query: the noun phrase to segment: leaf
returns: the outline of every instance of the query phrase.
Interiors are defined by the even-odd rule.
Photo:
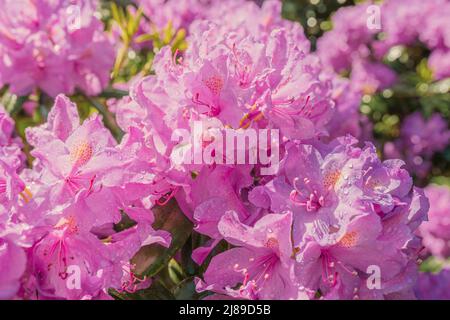
[[[154,281],[150,287],[146,289],[139,290],[135,292],[131,293],[127,292],[119,292],[114,289],[110,289],[109,292],[110,295],[117,300],[175,300],[175,296],[161,283],[158,281]]]
[[[142,43],[144,42],[153,41],[159,37],[159,35],[158,34],[154,34],[146,33],[148,34],[143,34],[136,37],[134,41],[137,43]]]
[[[194,279],[193,277],[185,279],[183,282],[181,282],[174,292],[174,297],[175,295],[176,300],[198,300],[200,296],[200,294],[195,290],[195,286]]]
[[[132,38],[138,30],[139,26],[139,24],[143,15],[143,12],[141,8],[139,8],[134,16],[128,11],[130,16],[128,22],[127,29],[128,35]]]
[[[180,266],[176,260],[172,258],[169,262],[168,269],[168,273],[170,278],[173,283],[178,284],[183,281],[183,280],[185,277],[184,273],[181,266]]]
[[[169,262],[176,252],[182,248],[184,244],[188,239],[192,231],[193,227],[192,223],[185,216],[179,207],[175,200],[171,199],[164,207],[157,207],[153,210],[157,220],[154,226],[158,229],[162,229],[168,231],[172,234],[172,243],[168,249],[156,244],[154,244],[141,248],[137,254],[132,258],[132,263],[136,265],[134,270],[136,274],[143,276],[148,276],[152,277],[159,273]]]
[[[443,267],[445,263],[446,262],[441,260],[434,258],[436,257],[429,257],[429,258],[422,262],[422,263],[420,266],[420,271],[423,272],[429,272],[436,273],[440,271]]]
[[[174,33],[172,21],[169,21],[166,27],[163,31],[163,38],[162,40],[164,44],[169,44],[172,39],[174,35]]]
[[[112,2],[111,5],[111,13],[114,20],[118,23],[119,27],[123,30],[124,23],[123,14],[120,9],[115,2]]]

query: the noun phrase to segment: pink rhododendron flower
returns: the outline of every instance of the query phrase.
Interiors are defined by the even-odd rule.
[[[381,10],[383,11],[382,20],[383,29],[386,33],[386,38],[383,42],[389,47],[400,44],[405,45],[412,44],[421,34],[425,35],[424,39],[429,38],[425,34],[430,32],[434,29],[424,27],[423,23],[439,24],[438,20],[445,20],[445,9],[443,12],[443,7],[449,6],[447,0],[435,0],[425,1],[416,0],[410,1],[407,6],[402,0],[390,0],[383,3]],[[431,39],[436,39],[442,34],[433,32],[429,42],[435,42]]]
[[[264,216],[252,228],[242,224],[234,213],[228,212],[221,220],[218,226],[220,232],[226,240],[239,247],[229,250],[214,257],[209,266],[204,276],[205,283],[199,281],[196,286],[200,290],[210,290],[237,298],[256,299],[296,299],[306,296],[299,290],[298,285],[292,278],[294,261],[292,257],[292,245],[290,237],[292,214],[272,214]]]
[[[433,73],[434,77],[438,80],[444,79],[445,78],[450,77],[450,63],[450,45],[449,48],[444,49],[440,49],[434,50],[431,54],[428,62],[429,66]]]
[[[16,169],[21,167],[24,159],[23,155],[21,151],[22,146],[22,142],[19,138],[15,136],[14,131],[14,122],[8,114],[2,105],[0,103],[0,159]]]
[[[3,237],[1,227],[0,228],[0,267],[2,271],[0,275],[0,299],[8,299],[13,298],[19,289],[21,276],[25,270],[26,262],[26,256],[24,250],[15,244],[14,242]]]
[[[214,300],[323,299],[448,299],[448,269],[444,261],[450,255],[449,188],[441,186],[415,187],[429,182],[428,173],[446,174],[446,163],[431,167],[449,146],[450,134],[444,112],[425,119],[413,103],[413,113],[403,117],[398,139],[389,143],[384,134],[396,135],[396,127],[385,126],[399,114],[389,112],[387,120],[380,104],[408,84],[401,69],[414,67],[418,76],[414,80],[421,105],[444,87],[447,73],[449,0],[435,0],[407,5],[401,0],[387,0],[381,4],[381,26],[368,25],[372,1],[341,8],[331,17],[333,28],[318,39],[308,39],[300,23],[282,18],[282,1],[210,0],[141,0],[96,11],[99,2],[92,0],[6,0],[0,3],[0,97],[6,108],[0,105],[0,299],[96,300],[146,298],[153,294]],[[445,266],[440,274],[419,273],[420,258],[431,256]],[[108,30],[116,34],[120,24],[121,44],[117,57]],[[132,43],[139,36],[155,41],[149,46]],[[143,8],[144,15],[137,26],[137,8]],[[416,61],[414,48],[427,54]],[[383,141],[385,160],[376,148]],[[404,53],[398,59],[390,55],[395,50]],[[286,4],[287,15],[296,6]],[[315,29],[308,20],[308,31]]]
[[[103,32],[103,24],[93,15],[97,2],[93,0],[86,0],[75,2],[67,0],[51,1],[19,1],[7,0],[0,3],[0,51],[2,55],[0,62],[0,83],[9,85],[12,92],[21,95],[29,94],[34,88],[39,88],[52,96],[62,93],[72,94],[77,87],[87,94],[99,94],[109,81],[109,72],[114,59],[114,51],[111,42]]]
[[[181,147],[191,150],[192,146],[183,146],[171,140],[175,129],[190,129],[194,121],[200,121],[210,128],[221,130],[228,127],[236,129],[259,128],[279,128],[284,137],[294,139],[309,139],[326,133],[325,126],[332,116],[334,103],[331,99],[331,82],[320,79],[320,64],[318,60],[301,49],[294,40],[292,32],[295,28],[291,25],[287,28],[276,28],[270,32],[261,33],[259,37],[253,36],[251,26],[237,26],[231,34],[222,32],[221,26],[212,21],[203,20],[194,27],[203,31],[192,32],[191,45],[178,64],[169,47],[162,49],[155,58],[153,66],[156,74],[143,79],[133,86],[131,96],[133,100],[126,104],[143,116],[133,119],[133,126],[142,130],[148,145],[158,152],[157,171],[164,173],[168,181],[172,184],[186,187],[191,179],[189,171],[200,171],[199,167],[194,165],[172,166],[170,155]],[[273,2],[271,6],[267,5],[260,9],[255,4],[249,4],[242,13],[251,16],[257,11],[280,10],[279,4]],[[118,119],[133,117],[130,108],[119,108]],[[129,124],[122,129],[129,129]],[[206,144],[203,139],[200,144]]]
[[[425,190],[425,192],[430,201],[430,210],[428,214],[428,220],[421,225],[419,229],[419,234],[423,238],[422,242],[428,252],[437,257],[444,259],[450,256],[450,189],[444,186],[430,185]]]
[[[352,6],[341,8],[336,12],[332,18],[333,24],[333,30],[324,34],[318,41],[317,46],[318,53],[326,67],[331,67],[334,71],[339,72],[349,69],[352,65],[352,61],[360,56],[367,57],[369,53],[367,46],[377,32],[377,28],[367,28],[367,19],[368,17],[367,10],[371,3],[365,3],[356,6]]]
[[[354,62],[350,80],[351,80],[354,85],[355,89],[365,94],[373,94],[378,91],[383,90],[392,86],[396,81],[396,76],[395,72],[388,67],[380,63],[371,63],[363,61],[358,62]]]
[[[417,270],[409,263],[416,258],[420,249],[419,240],[413,233],[424,219],[428,208],[427,200],[419,189],[412,189],[412,182],[401,161],[380,161],[373,147],[369,145],[362,149],[352,146],[357,142],[349,137],[324,145],[318,145],[318,149],[310,145],[288,145],[280,174],[263,185],[255,186],[247,197],[253,205],[262,209],[263,216],[260,221],[271,216],[270,212],[283,212],[279,215],[293,218],[289,233],[292,240],[285,248],[295,260],[293,264],[294,274],[288,275],[294,285],[291,292],[298,297],[314,298],[318,289],[324,299],[380,298],[413,297],[412,288]],[[245,282],[236,280],[239,269],[233,269],[233,277],[213,277],[214,271],[205,273],[205,285],[200,286],[201,291],[206,289],[236,297],[235,291],[230,291],[237,282],[245,284],[240,289],[244,299],[262,298],[257,294],[248,292],[247,283],[251,284],[252,274]],[[244,228],[256,228],[260,223],[249,220],[229,242],[237,246],[237,238],[246,247],[252,242],[246,241]],[[380,286],[372,290],[366,289],[366,282],[374,265],[381,270]],[[236,260],[232,249],[216,257],[226,257],[221,262]],[[221,226],[228,215],[223,215],[219,224],[219,232],[228,240]],[[238,253],[236,257],[246,257],[250,254]],[[264,288],[256,283],[255,290]],[[239,221],[237,212],[232,215]],[[210,268],[215,265],[213,257]]]

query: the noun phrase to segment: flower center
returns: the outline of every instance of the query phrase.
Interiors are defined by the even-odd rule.
[[[221,77],[217,76],[213,76],[203,80],[203,82],[208,89],[210,90],[213,95],[218,96],[220,93],[223,87],[224,83]]]
[[[334,188],[336,184],[339,180],[341,176],[341,172],[339,170],[335,170],[335,171],[330,172],[325,175],[324,178],[323,182],[324,186],[326,189],[330,189]]]
[[[83,142],[78,143],[71,151],[70,155],[71,161],[75,164],[80,166],[86,164],[91,158],[93,154],[93,149],[91,145],[86,141],[81,141]]]
[[[265,246],[270,249],[275,249],[279,247],[279,243],[277,239],[273,237],[269,237],[267,241],[266,242]]]
[[[78,226],[76,220],[74,216],[69,216],[67,217],[61,218],[55,226],[55,229],[59,230],[63,230],[67,232],[70,235],[74,234],[78,232]]]
[[[359,237],[357,233],[357,232],[352,231],[347,233],[341,238],[337,244],[339,246],[347,248],[350,248],[355,246],[357,242]]]

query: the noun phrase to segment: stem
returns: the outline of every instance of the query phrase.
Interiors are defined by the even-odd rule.
[[[88,96],[82,92],[80,92],[80,95],[96,109],[103,117],[103,121],[105,125],[112,133],[118,142],[119,141],[120,141],[124,134],[124,133],[118,126],[116,122],[114,114],[113,114],[101,103],[95,99],[91,97]]]

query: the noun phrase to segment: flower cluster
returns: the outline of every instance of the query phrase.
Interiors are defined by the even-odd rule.
[[[131,90],[131,99],[125,98],[117,109],[118,122],[124,132],[137,127],[141,135],[157,152],[158,159],[155,170],[165,175],[161,179],[175,186],[188,185],[191,178],[191,171],[202,169],[194,165],[173,166],[173,153],[193,154],[193,144],[185,144],[172,140],[177,129],[191,129],[194,122],[202,122],[208,130],[231,128],[244,130],[248,128],[267,129],[281,129],[282,139],[310,139],[326,133],[326,125],[332,115],[334,103],[331,96],[331,81],[320,79],[321,71],[320,64],[316,58],[301,50],[307,45],[298,42],[299,28],[275,27],[279,24],[272,19],[264,18],[273,24],[269,30],[265,24],[253,31],[255,19],[243,19],[238,15],[235,29],[232,18],[227,30],[212,19],[195,22],[191,29],[190,46],[182,57],[173,56],[170,47],[163,48],[156,56],[153,65],[156,74],[136,82]],[[260,9],[252,3],[248,14],[253,16],[255,10],[260,10],[265,14],[258,17],[279,16],[281,8],[279,2],[266,2],[273,5]],[[208,145],[212,141],[203,135],[198,143]],[[231,18],[235,12],[230,1],[228,14]],[[221,155],[215,154],[215,160],[223,163]],[[245,20],[248,26],[243,25],[240,20]]]
[[[393,45],[411,45],[417,38],[447,56],[446,21],[434,6],[448,7],[449,1],[434,0],[410,9],[396,1],[387,0],[381,10],[396,12],[406,29],[398,33],[387,16],[382,19],[384,38],[380,38],[380,30],[367,27],[367,3],[339,10],[333,18],[334,29],[319,39],[317,52],[313,52],[301,25],[281,18],[282,4],[277,0],[265,0],[261,5],[245,0],[136,0],[146,16],[140,30],[120,14],[141,11],[111,6],[121,25],[134,29],[121,48],[113,74],[120,75],[106,93],[94,98],[107,86],[114,56],[113,46],[100,19],[94,15],[96,1],[47,0],[16,2],[7,0],[0,4],[0,83],[17,95],[43,91],[54,98],[48,111],[40,98],[30,102],[45,116],[23,130],[0,105],[0,299],[112,299],[111,295],[129,299],[139,290],[152,288],[163,262],[175,270],[190,264],[189,276],[175,285],[190,281],[194,294],[206,299],[421,299],[448,297],[448,269],[437,275],[419,273],[420,258],[430,254],[446,259],[449,255],[449,190],[443,187],[416,188],[409,171],[428,173],[434,152],[444,150],[450,142],[450,133],[444,119],[436,113],[427,122],[418,111],[404,120],[399,140],[384,146],[388,160],[380,160],[367,118],[359,113],[360,100],[394,84],[398,76],[379,60]],[[187,49],[180,52],[169,45],[144,49],[154,51],[151,62],[140,60],[150,72],[141,72],[124,85],[118,68],[141,48],[133,47],[131,39],[148,28],[164,29],[168,26],[187,29]],[[426,13],[434,17],[425,30],[410,27],[409,17]],[[102,105],[114,88],[129,92]],[[442,282],[442,287],[431,296],[429,287]],[[167,283],[179,277],[167,268]],[[83,94],[68,98],[78,88]],[[26,117],[26,108],[14,112]],[[341,71],[350,71],[346,79]]]
[[[367,25],[368,23],[368,10],[371,5],[370,1],[357,6],[347,7],[339,9],[333,17],[333,30],[326,33],[319,40],[317,44],[317,52],[326,66],[337,73],[347,71],[351,72],[350,78],[355,91],[367,94],[371,94],[377,91],[390,87],[396,80],[396,74],[381,62],[371,60],[372,50],[371,45],[376,35],[380,30],[375,27],[370,29]],[[381,11],[387,15],[382,8]],[[352,20],[352,24],[347,22]]]
[[[46,123],[38,127],[26,129],[27,141],[34,147],[32,154],[35,158],[32,169],[24,169],[18,177],[13,162],[5,163],[9,158],[1,156],[1,208],[0,232],[2,244],[1,265],[12,273],[2,274],[0,285],[7,298],[17,294],[18,280],[23,273],[19,295],[23,298],[65,298],[70,299],[101,298],[109,287],[128,291],[129,278],[134,275],[129,261],[141,246],[153,243],[159,243],[167,247],[170,242],[170,235],[166,232],[152,230],[153,214],[133,191],[133,178],[124,176],[130,173],[124,168],[135,165],[137,160],[129,157],[132,145],[127,138],[123,144],[118,145],[103,125],[100,116],[95,115],[81,123],[76,106],[66,96],[58,95]],[[125,214],[133,223],[131,227],[121,230],[116,227]],[[75,272],[80,278],[72,286],[68,285],[68,276]],[[127,191],[122,190],[128,185],[122,181],[127,181],[130,185]],[[10,269],[6,264],[15,266]],[[7,130],[1,134],[8,134]]]
[[[446,0],[414,1],[410,3],[397,0],[389,0],[379,4],[369,1],[357,5],[340,8],[332,17],[333,29],[317,40],[317,52],[325,68],[330,69],[338,78],[343,75],[349,76],[341,81],[347,81],[347,95],[352,92],[355,99],[360,101],[363,95],[371,96],[398,83],[398,77],[395,71],[384,62],[393,61],[408,53],[404,48],[424,47],[431,52],[427,62],[432,78],[438,80],[448,77],[448,65],[450,56],[448,34],[448,12],[450,8],[450,2]],[[410,171],[423,178],[428,174],[431,167],[431,160],[434,154],[444,150],[449,144],[447,122],[438,114],[434,114],[426,121],[418,111],[407,116],[403,121],[399,139],[387,143],[384,148],[385,156],[389,158],[404,158]],[[359,103],[355,103],[350,109],[349,104],[350,98],[336,105],[336,116],[351,120],[352,125],[358,122],[366,123],[365,118],[358,115]],[[372,138],[360,130],[349,128],[349,132],[358,137]],[[336,120],[337,123],[346,122]]]
[[[414,1],[409,3],[399,0],[389,0],[380,5],[375,5],[370,1],[354,6],[339,9],[333,17],[333,29],[318,40],[318,53],[327,66],[331,67],[336,72],[351,71],[351,77],[359,88],[368,94],[391,86],[396,80],[395,73],[382,63],[381,59],[395,46],[413,46],[419,41],[425,44],[432,52],[429,63],[435,78],[440,79],[449,76],[447,67],[449,56],[448,21],[447,17],[450,9],[450,2],[446,0]],[[370,8],[376,6],[378,10],[374,13]]]
[[[406,46],[415,44],[415,42],[419,41],[426,45],[432,52],[429,59],[429,65],[433,71],[435,79],[441,79],[450,76],[448,67],[450,52],[450,41],[448,32],[449,22],[447,18],[450,11],[450,2],[446,0],[441,0],[419,1],[415,0],[407,4],[402,1],[394,0],[389,0],[384,3],[382,7],[382,20],[383,30],[387,36],[375,46],[380,54],[386,53],[392,47],[398,45]]]
[[[21,1],[7,0],[0,3],[0,53],[2,57],[0,61],[0,85],[9,85],[11,92],[20,95],[26,95],[38,88],[53,97],[60,93],[72,94],[78,88],[89,94],[95,95],[101,92],[109,81],[109,75],[114,59],[114,48],[109,38],[103,31],[103,25],[99,19],[95,17],[96,0],[89,0],[77,1],[65,0],[51,1],[47,0],[33,1],[29,0]]]
[[[425,189],[425,193],[430,201],[429,221],[423,223],[419,228],[420,234],[423,238],[423,243],[428,252],[437,257],[444,259],[450,257],[450,218],[449,214],[450,210],[450,188],[443,186],[430,185]]]
[[[265,14],[256,15],[254,20],[232,12],[228,26],[218,25],[213,15],[209,20],[197,21],[191,25],[188,51],[179,59],[168,47],[160,51],[154,61],[155,74],[139,81],[132,88],[131,99],[127,97],[117,109],[118,121],[123,130],[140,132],[146,143],[158,151],[155,169],[164,175],[171,191],[185,213],[195,224],[195,230],[212,239],[194,251],[193,260],[200,264],[205,262],[219,242],[224,239],[235,247],[213,257],[202,280],[198,278],[197,287],[199,291],[212,291],[229,297],[250,299],[293,298],[314,298],[319,291],[323,298],[387,298],[397,296],[411,297],[419,241],[413,232],[425,217],[428,204],[421,190],[412,187],[412,182],[401,161],[380,162],[372,145],[361,149],[355,146],[356,141],[350,137],[341,138],[323,145],[320,139],[330,140],[327,128],[334,111],[334,103],[340,96],[332,91],[333,78],[322,72],[320,63],[299,40],[298,28],[283,24],[266,29],[253,27]],[[209,131],[198,137],[201,152],[213,144],[207,133],[215,129],[279,129],[281,133],[281,166],[273,176],[261,176],[260,165],[228,166],[217,149],[211,148],[215,162],[207,166],[186,161],[174,166],[173,153],[196,157],[195,145],[172,139],[176,129],[189,129],[195,121],[203,122]],[[375,291],[367,289],[366,282],[372,266],[382,269],[381,284]],[[261,10],[249,3],[247,14],[251,16],[256,11],[280,10],[279,2],[267,2]],[[225,9],[220,15],[229,15]]]
[[[279,174],[263,184],[250,185],[247,199],[262,217],[253,223],[255,216],[246,208],[220,208],[224,213],[217,224],[210,224],[211,220],[206,221],[205,210],[213,211],[211,203],[198,205],[194,216],[198,221],[198,231],[215,237],[219,235],[236,247],[213,257],[203,281],[198,283],[198,290],[209,290],[237,298],[260,299],[271,299],[277,297],[285,299],[314,298],[319,292],[322,299],[363,299],[399,297],[411,297],[412,285],[415,275],[418,239],[413,233],[425,216],[429,205],[421,189],[412,188],[412,182],[401,161],[380,161],[371,145],[361,149],[353,145],[357,142],[349,137],[336,140],[330,144],[316,147],[309,144],[289,143]],[[371,288],[367,284],[371,268],[381,269],[380,287]]]
[[[159,29],[163,29],[170,23],[174,29],[178,29],[182,28],[187,29],[191,23],[197,19],[205,17],[207,11],[211,4],[211,1],[207,0],[188,0],[184,1],[166,0],[137,0],[136,2],[142,9],[144,13],[150,20],[153,26]]]

